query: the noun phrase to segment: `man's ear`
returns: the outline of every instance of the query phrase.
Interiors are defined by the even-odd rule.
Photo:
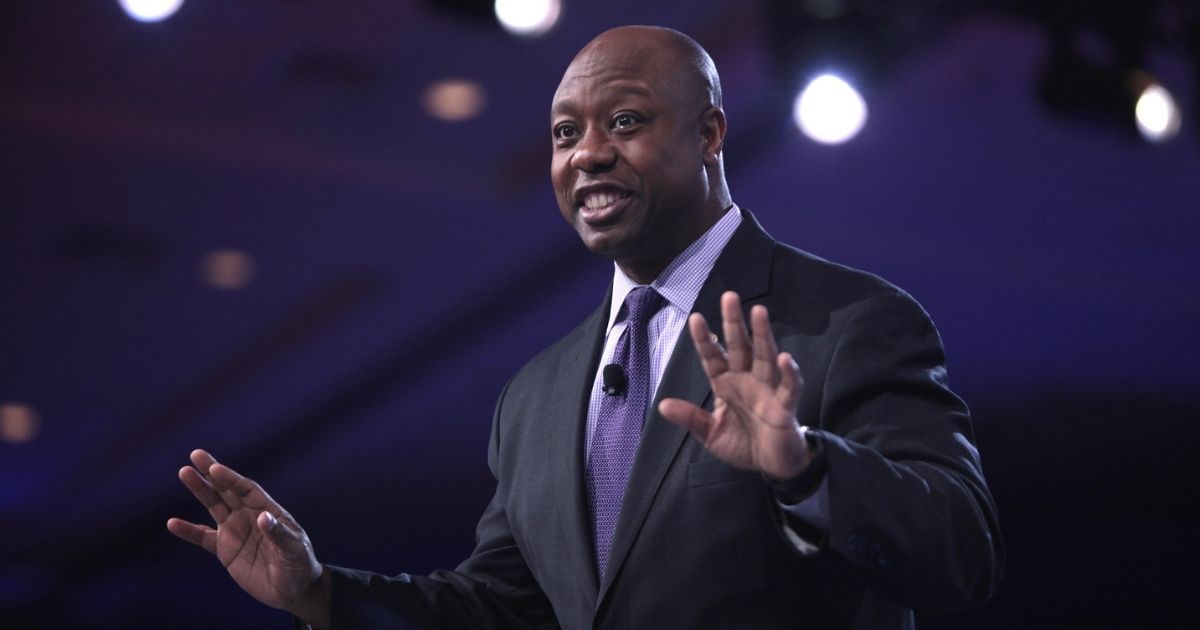
[[[716,166],[719,162],[724,143],[727,125],[725,114],[722,109],[711,105],[701,116],[701,147],[705,164],[709,166]]]

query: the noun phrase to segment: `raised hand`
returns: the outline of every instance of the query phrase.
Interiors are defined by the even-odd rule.
[[[167,528],[171,533],[216,555],[238,585],[262,603],[291,612],[311,624],[328,625],[329,586],[322,578],[323,568],[317,560],[308,537],[295,520],[256,483],[219,463],[209,453],[198,449],[191,453],[192,466],[185,466],[179,472],[179,479],[207,509],[216,524],[215,528],[175,518],[168,519]]]
[[[727,350],[717,343],[702,314],[691,314],[688,328],[715,397],[713,412],[708,412],[687,401],[669,398],[660,402],[659,411],[668,420],[686,428],[710,451],[723,461],[735,467],[759,471],[778,480],[792,479],[809,465],[810,453],[795,412],[804,387],[796,364],[790,353],[780,353],[770,326],[767,309],[759,304],[750,310],[752,337],[744,323],[738,294],[727,291],[721,298],[722,324]]]

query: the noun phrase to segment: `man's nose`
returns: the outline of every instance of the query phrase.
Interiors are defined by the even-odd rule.
[[[610,170],[615,164],[617,157],[617,153],[608,134],[596,129],[592,129],[587,131],[576,145],[571,160],[571,164],[573,168],[589,173],[604,172]]]

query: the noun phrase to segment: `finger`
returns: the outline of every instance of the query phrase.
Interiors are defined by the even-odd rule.
[[[689,330],[703,369],[708,378],[712,379],[725,372],[729,369],[728,363],[724,349],[717,343],[706,322],[702,315],[695,313],[690,316],[688,322]]]
[[[216,551],[217,533],[214,529],[196,524],[177,518],[172,518],[167,521],[167,529],[176,536],[198,546],[215,555]]]
[[[733,371],[748,371],[751,367],[752,350],[750,337],[743,319],[739,298],[736,292],[728,291],[721,295],[722,326],[728,355],[729,369]]]
[[[667,420],[688,430],[703,444],[707,444],[708,437],[714,420],[712,414],[687,401],[673,398],[667,398],[660,401],[658,408],[660,414]]]
[[[229,468],[218,463],[213,456],[207,452],[201,449],[196,449],[191,454],[191,458],[193,463],[200,472],[211,482],[214,468],[219,467]],[[221,499],[226,505],[230,511],[235,510],[242,506],[242,503],[236,494],[229,491],[229,484],[222,484],[212,483],[213,487],[220,495]]]
[[[255,509],[272,509],[276,511],[282,511],[281,507],[255,482],[249,478],[242,475],[227,466],[217,463],[210,469],[213,486],[220,492],[221,496],[232,509],[243,506]]]
[[[190,460],[199,472],[206,477],[209,475],[209,470],[216,461],[212,455],[202,449],[194,449],[190,455]]]
[[[791,354],[786,352],[779,354],[776,360],[780,375],[780,382],[776,392],[782,405],[787,409],[795,413],[804,388],[803,380],[800,375],[798,365]]]
[[[213,487],[219,494],[222,500],[228,507],[231,512],[245,506],[240,494],[234,491],[234,485],[244,478],[230,468],[222,464],[216,463],[209,470],[209,480]]]
[[[750,312],[751,327],[753,336],[753,362],[752,373],[759,380],[773,387],[778,382],[779,374],[776,368],[776,359],[779,353],[778,347],[771,328],[767,308],[761,305],[755,305]]]
[[[178,473],[179,478],[184,484],[208,511],[215,523],[219,525],[225,521],[231,511],[219,494],[205,478],[194,467],[186,466],[180,469]]]

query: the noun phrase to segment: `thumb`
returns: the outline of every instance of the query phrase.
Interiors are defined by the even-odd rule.
[[[303,553],[300,532],[294,530],[269,511],[262,511],[257,518],[257,525],[264,536],[283,552],[287,554],[299,552]]]
[[[690,431],[703,443],[707,442],[708,434],[713,422],[712,414],[683,399],[667,398],[660,401],[658,408],[659,412],[665,419]]]

